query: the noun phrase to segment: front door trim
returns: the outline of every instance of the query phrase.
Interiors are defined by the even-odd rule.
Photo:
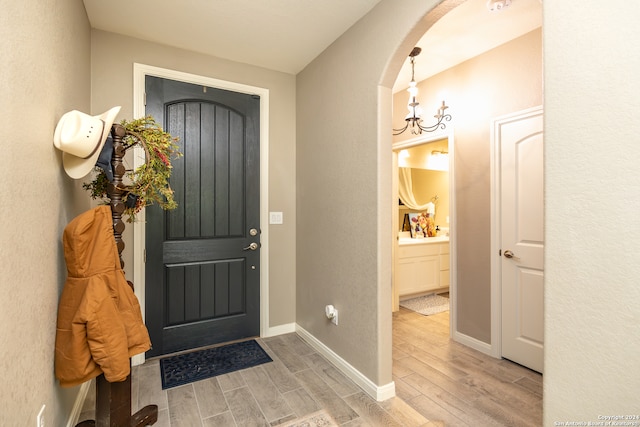
[[[260,333],[262,337],[270,335],[268,331],[269,323],[269,262],[268,189],[269,163],[268,159],[269,147],[269,89],[246,85],[149,65],[134,63],[133,76],[133,112],[134,118],[144,117],[145,113],[145,79],[147,75],[243,93],[260,95],[260,225],[261,229],[260,272]],[[146,217],[143,209],[137,216],[139,221],[133,224],[133,275],[135,287],[135,293],[140,303],[143,316],[145,315],[145,276],[144,272],[145,232],[144,222]],[[144,151],[139,147],[135,147],[133,155],[133,167],[136,168],[144,162]],[[132,358],[132,365],[138,365],[144,363],[145,358],[144,353]]]

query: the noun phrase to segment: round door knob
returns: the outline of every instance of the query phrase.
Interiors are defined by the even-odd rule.
[[[514,257],[514,253],[512,251],[508,250],[507,249],[504,253],[504,256],[507,258],[512,258]]]

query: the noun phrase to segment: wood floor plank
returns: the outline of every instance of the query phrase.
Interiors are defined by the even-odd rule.
[[[533,393],[542,399],[543,388],[542,387],[542,383],[537,382],[526,377],[516,380],[514,383]]]
[[[280,422],[290,418],[294,413],[282,395],[261,366],[252,368],[241,371],[244,379],[252,393],[263,414],[270,423]]]
[[[299,389],[300,385],[294,375],[288,370],[284,364],[277,359],[276,359],[271,363],[262,365],[263,369],[269,376],[271,380],[276,386],[281,393],[286,393],[290,391]]]
[[[316,351],[308,344],[298,335],[295,333],[281,335],[282,341],[294,352],[300,356],[304,356],[309,355]]]
[[[142,408],[148,405],[153,404],[158,405],[158,410],[167,409],[168,406],[167,394],[165,390],[162,390],[162,384],[159,363],[152,363],[148,365],[146,364],[135,367],[133,371],[138,383],[137,386],[137,409]]]
[[[396,419],[400,422],[402,426],[409,427],[417,426],[424,427],[429,423],[429,420],[427,419],[409,405],[402,399],[395,397],[378,403],[383,408]]]
[[[363,392],[359,392],[349,396],[345,400],[358,414],[362,418],[366,420],[372,427],[410,427],[400,423],[397,419],[390,414],[374,400]]]
[[[301,388],[282,394],[288,404],[298,417],[302,417],[309,414],[316,412],[322,408],[309,394],[302,386]]]
[[[421,415],[430,420],[431,423],[439,427],[479,427],[481,424],[472,424],[471,426],[453,415],[425,395],[421,395],[408,402],[410,406],[417,410]]]
[[[476,391],[484,397],[490,397],[503,403],[507,407],[517,410],[519,407],[521,411],[539,401],[540,397],[510,382],[501,380],[490,375],[481,373],[468,376],[460,380],[460,382],[467,385]]]
[[[203,426],[199,412],[194,389],[191,383],[183,386],[172,388],[167,390],[169,415],[170,419],[171,427],[196,427]]]
[[[290,372],[295,373],[304,370],[308,368],[302,357],[287,345],[286,341],[280,336],[264,339],[265,343],[276,356],[287,368]]]
[[[401,378],[395,378],[394,376],[394,380],[396,392],[396,396],[406,401],[407,401],[421,394],[418,390],[408,384]]]
[[[227,411],[220,414],[204,419],[203,422],[204,427],[235,427],[237,426],[233,417],[231,411]]]
[[[408,358],[403,358],[405,359],[400,359],[396,360],[392,367],[392,374],[394,378],[402,378],[407,376],[413,373],[413,370],[408,368],[404,364],[400,363],[398,363],[402,360],[406,360]]]
[[[503,425],[507,427],[515,426],[528,427],[537,427],[542,425],[542,415],[540,410],[540,416],[532,417],[528,416],[522,412],[522,408],[511,408],[505,405],[501,402],[496,402],[492,397],[488,396],[477,400],[474,404],[476,409],[490,416],[496,423],[492,425]]]
[[[157,422],[152,426],[157,427],[171,427],[171,426],[168,407],[164,409],[158,411],[158,417]]]
[[[339,396],[344,397],[360,391],[357,385],[343,374],[323,357],[316,353],[306,356],[307,365],[313,369],[318,374],[322,380],[330,386]]]
[[[407,380],[420,390],[422,394],[456,418],[461,420],[468,425],[475,426],[483,425],[492,426],[494,425],[499,426],[491,416],[477,409],[476,400],[472,401],[467,401],[458,397],[457,395],[434,384],[427,379],[416,374]],[[415,401],[418,398],[413,398],[411,402]]]
[[[210,378],[205,380],[194,382],[193,384],[201,416],[203,419],[211,417],[228,411],[228,407],[222,390],[216,378]]]
[[[437,370],[453,380],[458,380],[468,375],[468,373],[463,370],[457,368],[453,363],[442,360],[425,351],[421,351],[419,347],[409,345],[406,347],[408,352],[412,357],[429,366]]]
[[[257,403],[250,392],[248,387],[241,387],[224,393],[228,405],[235,421],[237,426],[248,426],[263,427],[270,426],[270,424],[263,415]]]
[[[468,402],[472,402],[480,397],[480,393],[467,385],[457,381],[453,380],[437,370],[413,358],[408,358],[398,362],[405,365],[409,369],[413,370],[415,374],[402,378],[408,383],[425,395],[425,392],[419,387],[420,383],[414,380],[416,374],[423,378],[428,378],[430,382]]]
[[[342,424],[359,417],[357,413],[311,369],[307,369],[296,373],[296,377],[314,399],[340,424]]]
[[[392,356],[393,360],[398,360],[407,357],[409,357],[409,355],[404,349],[404,345],[402,344],[406,344],[406,342],[400,343],[396,343],[394,340],[394,343],[392,347]]]
[[[231,373],[222,375],[217,377],[218,383],[222,391],[224,392],[239,388],[246,386],[244,379],[242,376],[240,371],[236,371]]]

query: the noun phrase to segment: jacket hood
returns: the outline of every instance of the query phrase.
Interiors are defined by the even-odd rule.
[[[110,207],[103,205],[82,213],[71,221],[64,230],[63,239],[66,265],[69,277],[86,277],[120,268],[120,263],[113,231],[113,225]]]

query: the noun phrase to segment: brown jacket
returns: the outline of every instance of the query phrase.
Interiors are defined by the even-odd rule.
[[[68,274],[59,303],[55,348],[55,373],[62,387],[76,386],[103,373],[109,382],[124,381],[130,372],[130,357],[148,350],[150,345],[148,332],[143,322],[139,303],[127,281],[121,268],[112,225],[111,210],[109,206],[99,206],[80,215],[71,221],[64,230],[63,241]]]

